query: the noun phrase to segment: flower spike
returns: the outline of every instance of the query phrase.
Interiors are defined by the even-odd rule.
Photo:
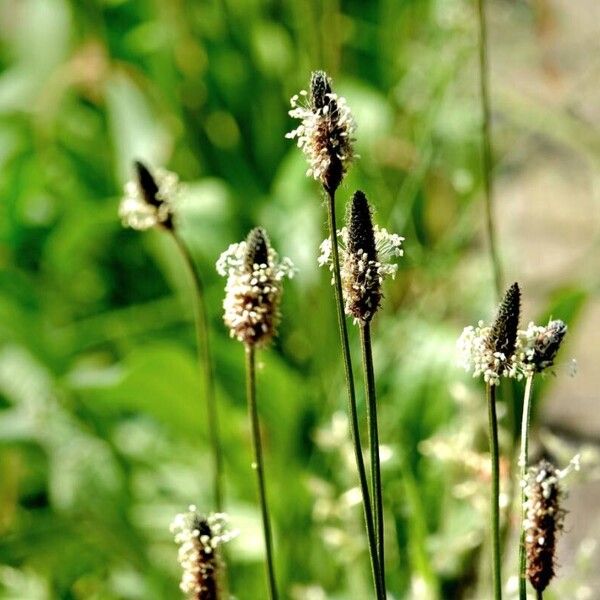
[[[334,193],[339,186],[351,162],[355,156],[353,147],[355,127],[354,120],[345,99],[332,91],[331,80],[324,71],[315,71],[311,76],[310,95],[303,90],[291,98],[291,108],[289,115],[301,121],[300,125],[285,137],[297,140],[297,144],[305,154],[309,165],[307,175],[320,182],[329,193]]]

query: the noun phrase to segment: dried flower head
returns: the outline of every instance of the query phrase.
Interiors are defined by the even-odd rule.
[[[353,317],[355,322],[367,322],[371,320],[379,307],[382,297],[381,286],[384,278],[388,276],[395,277],[399,265],[391,263],[392,258],[403,256],[402,242],[404,238],[372,224],[371,209],[363,192],[356,191],[347,210],[347,225],[337,232],[341,266],[340,270],[346,314]],[[320,266],[329,265],[330,271],[333,271],[331,239],[325,239],[320,246],[321,252],[318,261]]]
[[[353,148],[355,123],[345,98],[338,96],[332,91],[330,79],[324,71],[317,71],[312,74],[310,96],[304,89],[291,98],[291,108],[289,115],[300,120],[301,124],[285,136],[291,139],[297,138],[297,144],[303,151],[307,158],[309,165],[307,175],[320,182],[331,193],[335,191],[341,182],[347,170],[348,165],[355,156]]]
[[[226,292],[224,303],[224,321],[229,328],[231,336],[248,345],[263,345],[268,343],[276,333],[280,318],[279,307],[283,290],[281,281],[286,277],[292,278],[295,271],[293,264],[289,258],[284,258],[280,261],[277,253],[271,248],[266,232],[261,228],[255,228],[249,234],[246,241],[231,245],[219,258],[216,267],[219,274],[227,277]]]
[[[518,340],[519,358],[522,370],[527,376],[536,373],[540,373],[553,366],[555,358],[559,350],[568,328],[566,324],[560,320],[552,320],[545,326],[537,326],[531,321],[526,330],[520,330],[518,333]]]
[[[518,284],[514,283],[507,291],[499,306],[496,318],[491,326],[486,326],[480,320],[477,327],[469,326],[464,329],[457,342],[457,347],[459,354],[458,364],[467,371],[473,370],[473,377],[483,376],[485,382],[491,385],[497,385],[502,377],[521,377],[516,354],[517,333],[520,311],[520,290]]]
[[[559,483],[563,474],[547,461],[542,460],[537,466],[530,469],[529,476],[525,486],[525,518],[524,523],[527,564],[526,575],[534,589],[541,592],[548,586],[555,573],[555,554],[557,533],[562,530],[565,512],[561,507],[562,492]]]
[[[175,174],[162,169],[156,169],[153,174],[143,163],[138,161],[134,163],[136,174],[135,180],[125,183],[124,194],[119,207],[119,215],[124,225],[138,230],[145,230],[157,226],[161,226],[169,229],[173,229],[173,207],[179,193],[179,181]]]
[[[174,535],[175,542],[179,545],[178,560],[183,570],[180,588],[192,600],[218,600],[221,596],[224,566],[219,551],[219,547],[233,538],[237,534],[228,529],[226,515],[222,513],[211,514],[207,516],[198,513],[195,506],[190,506],[188,512],[176,515],[169,529]]]

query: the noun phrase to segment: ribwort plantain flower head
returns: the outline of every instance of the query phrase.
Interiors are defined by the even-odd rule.
[[[520,330],[518,337],[519,360],[523,373],[527,376],[537,373],[540,373],[553,366],[557,354],[568,329],[566,324],[560,320],[552,320],[545,326],[539,326],[531,322],[528,326],[526,330]]]
[[[136,161],[134,165],[135,169],[135,178],[125,184],[124,195],[120,203],[119,212],[123,225],[138,230],[146,230],[157,226],[161,226],[167,229],[173,229],[174,208],[179,192],[179,183],[177,175],[163,169],[156,169],[153,173],[142,162]]]
[[[289,115],[301,121],[300,126],[286,134],[286,138],[295,139],[307,158],[309,166],[307,175],[322,183],[326,190],[333,194],[342,181],[349,164],[355,156],[353,147],[355,123],[345,99],[332,91],[331,80],[324,71],[315,71],[311,78],[310,94],[304,90],[291,97],[291,108]]]
[[[555,574],[555,556],[557,535],[563,528],[565,512],[561,505],[563,495],[560,485],[560,479],[565,475],[553,466],[550,462],[543,460],[536,466],[531,468],[524,488],[525,492],[525,519],[523,525],[525,533],[525,543],[527,564],[526,575],[534,589],[540,592],[544,591]]]
[[[349,204],[347,212],[347,226],[337,232],[340,255],[342,285],[346,314],[353,317],[356,323],[365,323],[371,320],[380,306],[382,296],[381,285],[386,276],[395,277],[399,265],[391,263],[392,259],[403,255],[402,243],[404,238],[372,224],[371,209],[363,192],[357,191]],[[330,238],[321,243],[321,254],[318,261],[320,266],[328,265],[333,272],[332,250]]]
[[[223,587],[223,574],[224,566],[219,550],[221,545],[232,539],[237,534],[228,529],[226,514],[220,513],[205,515],[198,513],[195,506],[190,506],[188,512],[176,515],[169,529],[174,535],[175,542],[179,545],[178,560],[183,570],[180,588],[190,600],[220,600]]]
[[[296,271],[289,257],[281,259],[270,245],[266,232],[261,228],[255,228],[249,234],[246,240],[232,245],[220,256],[216,266],[218,274],[227,277],[226,292],[224,303],[224,321],[230,331],[231,336],[247,345],[261,346],[269,343],[276,334],[280,318],[280,303],[283,290],[282,281],[287,277],[291,279]]]
[[[473,377],[483,376],[485,382],[491,385],[499,384],[501,377],[512,377],[521,378],[521,374],[516,353],[517,347],[517,335],[520,312],[520,290],[518,284],[514,283],[507,291],[499,306],[497,316],[491,326],[486,326],[481,320],[476,327],[470,326],[465,328],[457,342],[457,347],[459,354],[459,364],[467,371],[473,371]]]

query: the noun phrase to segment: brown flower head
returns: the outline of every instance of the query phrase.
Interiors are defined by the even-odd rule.
[[[289,112],[290,116],[299,119],[301,124],[285,136],[291,139],[297,139],[297,143],[306,156],[309,164],[308,175],[321,182],[325,189],[331,193],[335,192],[347,171],[348,165],[354,158],[353,139],[355,124],[350,110],[344,98],[339,96],[332,91],[330,79],[324,71],[315,71],[311,76],[310,95],[304,90],[290,99],[292,108]]]
[[[527,565],[526,574],[532,586],[539,592],[544,591],[555,574],[556,535],[562,530],[565,512],[561,507],[562,494],[559,483],[561,474],[550,462],[543,460],[535,467],[530,470],[529,477],[525,489],[525,509],[526,517],[524,524]]]
[[[179,183],[176,175],[158,168],[154,173],[140,161],[134,162],[135,178],[126,184],[124,194],[119,209],[119,214],[124,225],[139,230],[144,230],[158,226],[173,230],[174,207],[179,191]]]
[[[279,309],[283,290],[282,282],[285,277],[293,277],[294,269],[292,262],[287,257],[280,261],[276,252],[271,248],[266,232],[261,228],[255,228],[249,234],[246,241],[231,245],[221,256],[217,262],[217,271],[222,275],[227,277],[226,292],[224,303],[224,320],[230,331],[231,336],[248,345],[264,345],[271,341],[275,334],[281,317]]]
[[[226,515],[219,513],[206,516],[198,513],[195,506],[190,506],[188,512],[177,515],[171,525],[171,530],[175,537],[175,542],[179,545],[178,560],[183,570],[180,588],[190,600],[213,600],[226,599],[223,593],[224,583],[224,565],[220,552],[220,546],[237,535],[228,529]]]
[[[348,206],[346,226],[337,232],[341,266],[340,270],[346,314],[353,317],[356,323],[364,323],[371,320],[381,304],[383,279],[388,276],[395,277],[398,267],[391,259],[403,256],[402,243],[405,239],[398,235],[389,233],[386,229],[373,225],[370,206],[364,193],[357,190]],[[328,265],[333,270],[331,241],[327,238],[321,245],[320,266]]]

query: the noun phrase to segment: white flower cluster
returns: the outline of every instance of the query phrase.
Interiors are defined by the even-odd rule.
[[[280,320],[279,307],[283,290],[282,281],[285,277],[292,278],[296,269],[289,258],[284,258],[280,261],[277,252],[269,247],[267,264],[255,264],[249,269],[246,263],[247,241],[230,245],[221,255],[216,264],[217,273],[227,277],[226,292],[224,303],[224,322],[230,330],[230,335],[244,343],[254,345],[264,345],[273,338]]]
[[[180,190],[179,180],[176,174],[163,169],[156,169],[152,174],[158,189],[156,195],[157,205],[152,204],[147,201],[141,188],[139,181],[135,180],[128,181],[124,188],[124,194],[119,207],[119,216],[124,226],[130,227],[137,230],[145,230],[166,223],[173,217],[174,209]]]
[[[170,530],[174,535],[175,542],[179,545],[178,560],[183,570],[180,589],[194,599],[216,598],[219,585],[219,571],[221,565],[217,550],[222,545],[235,537],[238,532],[229,530],[227,516],[223,513],[216,513],[205,516],[198,513],[196,507],[191,505],[188,512],[177,514],[170,526]]]
[[[489,339],[491,328],[485,326],[481,320],[477,327],[469,327],[465,328],[457,343],[459,355],[459,365],[468,371],[472,370],[474,378],[483,374],[485,382],[494,385],[499,383],[500,377],[512,377],[520,379],[542,372],[552,366],[563,339],[567,331],[567,327],[561,320],[552,320],[545,326],[538,326],[531,321],[525,330],[518,329],[514,353],[510,358],[499,352],[493,352],[492,346]]]
[[[358,297],[369,299],[371,288],[378,288],[386,277],[394,278],[398,269],[398,265],[390,261],[395,258],[403,256],[402,242],[404,238],[396,234],[391,234],[384,228],[374,225],[373,230],[378,261],[368,259],[364,251],[359,249],[356,254],[348,252],[348,228],[345,227],[337,231],[338,244],[340,252],[340,271],[344,296],[346,314],[356,317],[353,307]],[[327,265],[333,274],[333,267],[331,239],[327,238],[320,244],[320,255],[318,259],[319,266]],[[376,310],[378,306],[373,306],[371,310]],[[357,271],[362,276],[356,277]],[[330,283],[334,283],[333,276]]]
[[[356,125],[345,98],[331,92],[324,95],[330,101],[321,108],[312,107],[307,90],[303,90],[290,98],[291,108],[289,115],[294,118],[298,119],[302,122],[297,128],[286,134],[287,139],[296,139],[298,147],[302,149],[309,163],[309,167],[306,174],[319,181],[323,181],[331,164],[332,157],[337,157],[341,163],[342,171],[346,171],[348,165],[354,157],[353,144]]]
[[[473,377],[483,376],[485,382],[491,385],[498,385],[501,377],[521,378],[516,355],[507,357],[503,353],[494,351],[489,341],[491,330],[491,326],[485,326],[483,321],[479,321],[477,327],[469,326],[464,329],[457,342],[458,358],[458,365],[468,371],[473,371]]]

